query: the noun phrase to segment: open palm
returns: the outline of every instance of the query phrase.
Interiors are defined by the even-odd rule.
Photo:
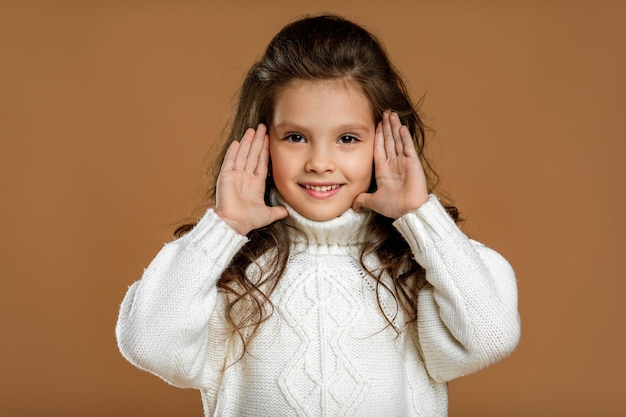
[[[428,200],[428,194],[425,176],[410,133],[407,127],[402,125],[397,113],[384,112],[382,121],[377,126],[374,144],[374,160],[377,189],[374,193],[362,193],[355,198],[353,208],[357,210],[363,207],[368,208],[390,218],[396,219],[407,213],[417,210],[422,204]]]
[[[216,185],[216,203],[215,212],[231,227],[240,234],[245,235],[250,231],[267,225],[281,218],[286,217],[288,213],[284,207],[268,207],[264,201],[265,185],[268,170],[269,156],[269,141],[264,124],[260,124],[256,130],[251,128],[246,131],[241,141],[233,141],[226,153]]]

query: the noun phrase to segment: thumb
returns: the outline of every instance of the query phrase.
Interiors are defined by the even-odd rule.
[[[366,208],[371,209],[372,207],[372,195],[374,194],[368,193],[360,193],[354,200],[352,205],[352,209],[357,212],[361,210],[362,208]]]
[[[286,208],[283,206],[273,206],[275,207],[270,207],[273,219],[272,222],[278,220],[282,219],[288,216],[288,212]]]

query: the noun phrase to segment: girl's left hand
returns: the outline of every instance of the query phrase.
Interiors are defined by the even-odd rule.
[[[352,207],[355,211],[365,207],[390,218],[396,219],[408,213],[416,210],[429,199],[425,174],[414,145],[413,139],[407,127],[402,125],[398,115],[385,110],[382,120],[378,125],[376,129],[374,144],[374,160],[377,189],[374,193],[361,193],[355,198]]]

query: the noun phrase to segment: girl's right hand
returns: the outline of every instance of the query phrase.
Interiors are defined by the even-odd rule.
[[[256,130],[249,128],[240,141],[233,141],[227,151],[219,175],[216,186],[216,202],[215,213],[239,234],[244,235],[251,231],[268,225],[288,215],[286,208],[281,206],[273,207],[267,206],[264,201],[265,185],[269,162],[269,139],[265,125],[259,124]]]

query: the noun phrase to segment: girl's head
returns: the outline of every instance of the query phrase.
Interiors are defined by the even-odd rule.
[[[239,94],[239,98],[228,140],[221,157],[232,140],[240,140],[247,128],[263,123],[271,128],[277,98],[285,88],[299,81],[331,81],[358,89],[368,100],[371,108],[374,125],[380,121],[385,110],[392,110],[398,113],[402,121],[410,130],[421,157],[424,137],[424,127],[412,102],[402,79],[391,63],[381,43],[369,32],[357,24],[336,16],[322,15],[298,20],[284,27],[270,42],[263,56],[249,70]],[[430,187],[434,186],[435,177],[427,162],[422,160]],[[266,189],[268,193],[277,186],[269,176]],[[370,192],[376,189],[373,174],[369,186]],[[220,170],[216,170],[214,174],[216,179]]]

